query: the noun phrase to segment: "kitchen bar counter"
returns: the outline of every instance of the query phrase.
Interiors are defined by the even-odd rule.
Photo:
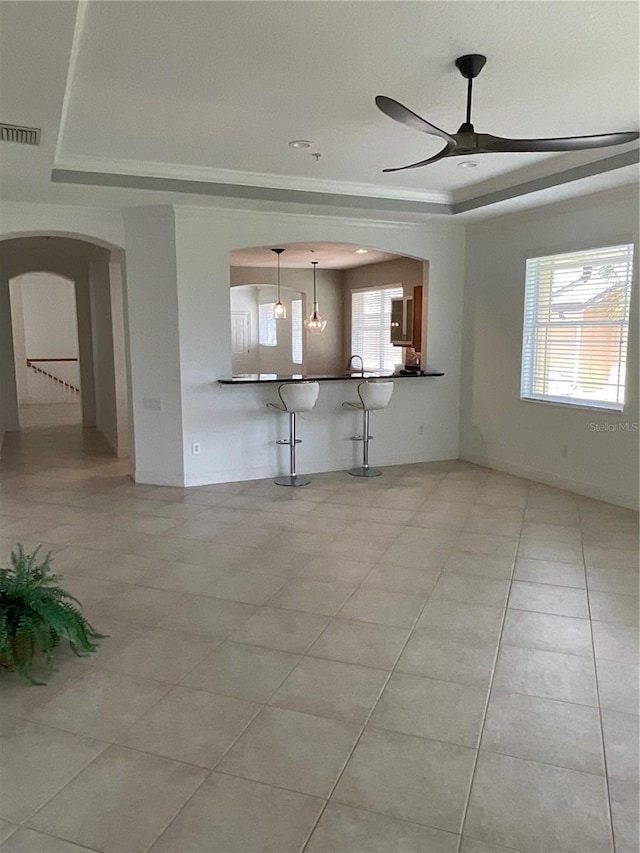
[[[295,374],[291,375],[261,374],[243,374],[223,379],[219,379],[218,383],[222,385],[237,385],[311,381],[335,381],[373,379],[405,379],[428,378],[444,376],[443,372],[426,371],[418,374],[402,375],[386,372],[365,371],[364,373],[357,372],[332,375],[311,375]]]

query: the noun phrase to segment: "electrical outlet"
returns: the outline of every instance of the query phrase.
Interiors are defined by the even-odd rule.
[[[193,455],[197,455],[201,453],[201,448],[200,443],[196,442],[192,444],[192,453]]]

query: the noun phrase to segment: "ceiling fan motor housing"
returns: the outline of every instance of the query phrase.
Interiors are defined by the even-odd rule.
[[[479,75],[487,60],[486,56],[479,54],[469,54],[458,58],[455,61],[456,66],[464,78],[469,79],[473,79]]]

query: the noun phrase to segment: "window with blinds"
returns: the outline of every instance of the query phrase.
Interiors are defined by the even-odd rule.
[[[633,255],[633,245],[619,245],[586,251],[529,259],[526,264],[521,399],[538,400],[577,406],[622,410],[624,405],[626,361]]]
[[[403,288],[398,286],[389,288],[352,291],[351,353],[362,356],[365,371],[392,370],[399,359],[399,350],[390,343],[391,300],[403,297]]]
[[[303,364],[303,346],[302,331],[303,327],[302,312],[302,299],[294,299],[291,303],[292,331],[292,360],[294,364]]]
[[[259,331],[259,345],[273,347],[277,346],[277,323],[274,314],[275,303],[260,303],[258,307]]]

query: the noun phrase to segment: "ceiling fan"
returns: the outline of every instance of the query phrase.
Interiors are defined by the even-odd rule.
[[[575,137],[532,139],[510,139],[476,132],[471,120],[471,111],[473,79],[478,76],[487,61],[485,55],[469,54],[457,58],[455,63],[462,76],[468,80],[467,93],[466,119],[455,134],[450,134],[427,121],[392,98],[380,95],[375,98],[376,105],[383,113],[396,121],[422,132],[442,138],[446,144],[438,154],[427,159],[402,167],[382,169],[384,173],[421,167],[452,156],[507,152],[539,152],[570,151],[604,147],[626,143],[639,139],[640,133],[634,131]]]

